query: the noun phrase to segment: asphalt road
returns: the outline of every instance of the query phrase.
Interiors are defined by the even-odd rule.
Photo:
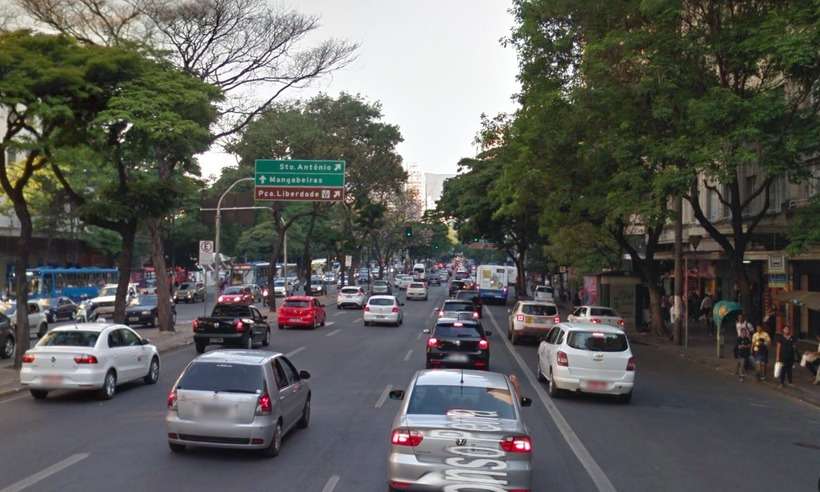
[[[164,421],[166,395],[179,373],[196,354],[191,347],[163,355],[160,383],[150,388],[137,383],[121,389],[113,400],[102,402],[87,394],[65,392],[38,403],[25,394],[0,401],[0,491],[237,490],[320,492],[384,492],[390,425],[398,404],[384,398],[388,387],[404,387],[413,373],[424,366],[425,338],[420,331],[432,323],[434,306],[444,297],[445,287],[433,287],[430,301],[407,303],[403,327],[363,327],[360,311],[338,311],[330,305],[328,326],[314,331],[272,331],[271,350],[289,354],[296,367],[312,372],[313,413],[310,428],[289,434],[280,456],[272,460],[244,452],[196,450],[180,455],[172,454],[166,445]],[[816,408],[783,398],[749,382],[742,385],[729,377],[658,355],[650,348],[638,346],[638,386],[631,405],[622,405],[605,398],[577,397],[552,401],[529,383],[535,362],[535,346],[514,347],[527,370],[522,370],[503,336],[505,308],[491,306],[484,322],[490,327],[499,322],[503,331],[491,337],[491,370],[519,375],[524,393],[536,401],[523,412],[535,445],[533,491],[756,490],[816,490],[820,466],[820,413]]]

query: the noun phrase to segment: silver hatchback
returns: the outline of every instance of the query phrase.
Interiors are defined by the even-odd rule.
[[[168,395],[166,422],[169,446],[173,452],[183,452],[187,446],[257,449],[272,457],[279,454],[283,436],[294,427],[307,427],[310,420],[311,391],[307,381],[311,375],[306,371],[298,371],[283,354],[251,350],[217,350],[198,356],[187,366]]]
[[[390,398],[404,401],[394,421],[391,437],[391,448],[388,460],[388,487],[390,491],[445,491],[478,490],[487,491],[530,490],[532,441],[520,413],[521,406],[530,406],[531,400],[519,396],[508,378],[500,373],[468,370],[427,370],[417,372],[406,391],[395,390],[390,393]]]

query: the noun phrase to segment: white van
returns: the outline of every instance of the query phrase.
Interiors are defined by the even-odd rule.
[[[427,277],[426,272],[426,266],[421,263],[416,263],[413,268],[413,276],[414,280],[421,281],[426,281]]]

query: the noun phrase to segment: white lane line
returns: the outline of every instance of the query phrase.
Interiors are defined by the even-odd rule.
[[[420,332],[419,333],[417,336],[416,341],[421,340],[422,336],[423,338],[424,332],[422,332],[424,331]]]
[[[335,323],[334,321],[330,321],[325,323],[325,327],[333,326]]]
[[[550,415],[562,436],[587,472],[594,483],[599,492],[616,492],[615,488],[607,476],[583,444],[578,436],[556,406],[545,392],[543,387],[510,342],[504,335],[499,337],[517,363],[533,388],[534,388],[539,399]],[[488,311],[490,320],[495,328],[496,333],[500,334],[501,330],[490,309]]]
[[[303,346],[289,352],[285,354],[287,357],[291,357],[305,350],[306,348],[307,347]]]
[[[338,312],[332,315],[335,317],[340,316],[346,313],[342,312]]]
[[[392,390],[392,386],[388,384],[380,396],[378,400],[374,406],[376,408],[381,408],[384,404],[389,396],[389,392]]]
[[[337,475],[332,475],[328,480],[324,487],[323,486],[322,492],[333,492],[340,479],[341,478]]]
[[[19,492],[85,459],[90,455],[88,453],[75,454],[28,477],[4,488],[0,492]]]
[[[30,396],[27,394],[22,394],[13,397],[1,400],[0,399],[0,404],[19,400],[24,398],[28,398]]]
[[[414,350],[410,349],[405,356],[403,360],[406,362],[409,361],[410,358]]]
[[[327,337],[333,336],[337,334],[343,330],[340,329],[336,329],[330,332],[325,335]]]

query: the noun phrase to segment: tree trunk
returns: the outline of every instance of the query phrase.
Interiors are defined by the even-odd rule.
[[[145,222],[150,236],[152,261],[155,270],[156,278],[159,330],[162,331],[174,331],[175,327],[171,307],[172,306],[171,299],[172,283],[168,276],[164,255],[164,246],[162,240],[162,219],[151,219]]]
[[[22,366],[22,356],[28,350],[30,333],[28,323],[28,294],[26,270],[27,270],[32,239],[32,220],[25,201],[18,203],[14,203],[15,212],[20,223],[21,232],[17,242],[17,256],[15,260],[15,290],[17,307],[16,312],[16,327],[15,332],[16,350],[14,356],[14,368],[19,370]]]
[[[660,286],[655,283],[647,282],[650,300],[650,327],[651,333],[657,336],[667,337],[666,329],[664,328],[662,308],[661,305],[661,299],[663,292]]]
[[[754,309],[751,287],[751,283],[748,276],[748,273],[742,259],[746,251],[736,251],[736,255],[730,259],[734,270],[734,276],[740,295],[739,301],[743,309],[743,313],[750,322],[756,324],[760,322],[758,314]]]
[[[526,252],[527,250],[524,246],[518,249],[517,253],[514,257],[514,261],[517,270],[516,287],[516,294],[519,299],[527,295],[525,264]]]
[[[130,276],[132,268],[133,254],[137,225],[136,221],[131,221],[123,225],[119,232],[121,236],[122,246],[118,262],[119,276],[113,321],[117,323],[124,323],[127,304],[128,287],[130,282]]]

